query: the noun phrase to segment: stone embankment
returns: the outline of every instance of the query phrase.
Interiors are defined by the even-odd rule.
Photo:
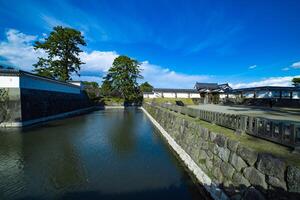
[[[228,138],[221,133],[216,133],[211,131],[206,128],[202,127],[194,120],[190,120],[184,115],[156,106],[148,104],[142,105],[150,114],[164,129],[185,151],[204,172],[226,193],[229,198],[234,199],[300,199],[300,167],[288,165],[285,161],[270,154],[261,153],[254,150],[237,141]]]

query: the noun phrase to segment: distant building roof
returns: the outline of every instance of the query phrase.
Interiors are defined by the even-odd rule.
[[[214,89],[218,89],[218,84],[216,83],[202,83],[196,82],[195,87],[195,89],[199,90],[204,89],[211,89],[209,90]]]
[[[195,87],[199,92],[226,92],[230,90],[232,90],[232,89],[229,85],[228,83],[223,84],[211,83],[202,83],[196,82]]]
[[[198,93],[198,91],[194,89],[183,89],[167,88],[155,88],[154,87],[153,92],[170,92],[185,93]]]

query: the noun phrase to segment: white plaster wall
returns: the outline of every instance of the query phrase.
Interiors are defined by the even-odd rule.
[[[80,87],[72,86],[49,81],[41,78],[38,78],[25,75],[22,75],[20,78],[20,86],[21,88],[32,89],[50,91],[59,92],[72,93],[76,94],[80,94]]]
[[[234,94],[229,94],[228,96],[229,98],[233,98],[233,99],[238,97]]]
[[[148,98],[153,99],[151,98],[156,98],[155,94],[143,94],[143,98]]]
[[[227,98],[227,94],[219,94],[219,98],[222,99],[223,99]]]
[[[190,96],[190,98],[201,98],[200,94],[198,93],[191,93]]]
[[[0,76],[0,88],[18,88],[20,87],[20,83],[19,78],[18,76]]]
[[[175,98],[175,93],[163,93],[163,97],[166,98]]]
[[[189,94],[187,93],[177,93],[177,98],[189,98]]]
[[[149,94],[149,98],[156,98],[155,94]]]
[[[153,96],[155,97],[153,98],[161,98],[162,97],[162,93],[158,92],[155,92]]]

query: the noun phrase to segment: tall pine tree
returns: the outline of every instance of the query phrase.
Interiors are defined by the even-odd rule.
[[[47,38],[43,42],[37,41],[34,46],[35,49],[41,49],[45,51],[47,55],[47,58],[43,58],[39,57],[38,63],[34,64],[35,69],[34,70],[37,74],[48,77],[53,78],[64,81],[71,80],[71,75],[75,72],[78,76],[80,69],[80,65],[84,63],[79,59],[79,53],[83,51],[79,47],[80,45],[85,46],[86,44],[83,36],[80,31],[71,28],[67,28],[60,26],[56,26]]]
[[[140,65],[137,61],[126,56],[120,56],[115,59],[104,80],[105,81],[109,82],[113,90],[118,91],[121,95],[124,98],[125,102],[136,102],[140,100],[140,92],[139,87],[136,79],[143,78],[141,75]]]

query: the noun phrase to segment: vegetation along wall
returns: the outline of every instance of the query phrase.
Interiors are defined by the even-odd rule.
[[[300,169],[297,164],[291,164],[285,160],[268,153],[258,151],[248,147],[237,140],[228,137],[224,134],[211,131],[189,117],[160,107],[145,103],[143,106],[151,115],[169,134],[192,158],[203,171],[232,199],[300,199]]]
[[[6,124],[8,124],[17,123],[21,121],[21,108],[20,93],[20,89],[18,88],[0,88],[0,126],[5,123]]]

